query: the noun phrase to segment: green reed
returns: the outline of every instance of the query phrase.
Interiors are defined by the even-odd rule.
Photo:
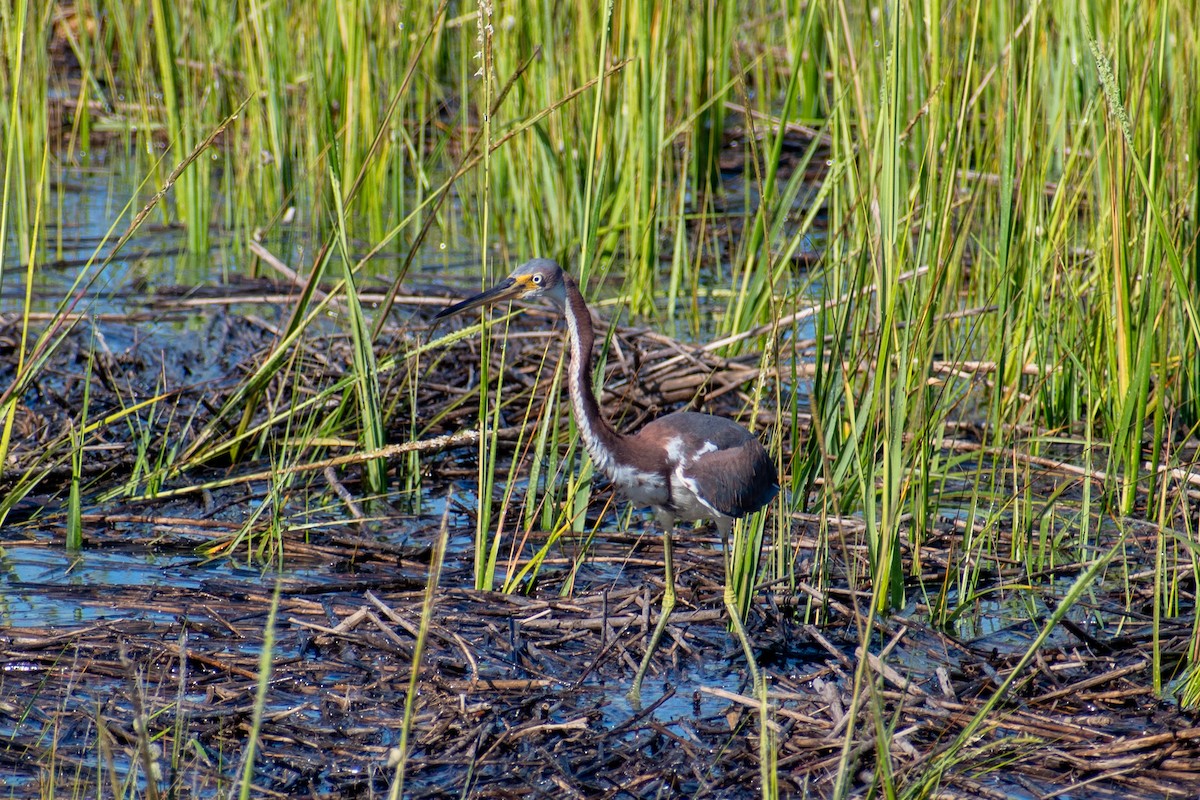
[[[403,717],[399,743],[389,754],[389,765],[395,768],[388,797],[393,800],[403,797],[406,764],[410,748],[410,740],[415,718],[424,651],[432,624],[433,612],[437,601],[439,581],[443,567],[449,533],[449,511],[453,503],[453,497],[447,497],[446,510],[440,523],[438,536],[433,545],[427,581],[423,597],[419,626],[413,651],[412,664],[405,700]]]
[[[321,230],[352,173],[361,177],[360,203],[346,220],[353,233],[411,241],[437,211],[421,210],[452,142],[482,137],[481,159],[456,187],[482,242],[497,234],[504,250],[557,254],[586,276],[616,277],[632,312],[652,315],[665,288],[677,304],[682,288],[711,282],[699,265],[722,241],[708,232],[730,105],[767,115],[744,117],[744,184],[764,199],[748,212],[727,273],[715,277],[731,290],[716,331],[743,332],[804,298],[788,260],[816,223],[811,213],[789,226],[814,149],[788,177],[780,174],[783,121],[797,119],[828,134],[831,151],[817,190],[841,239],[819,268],[830,298],[854,290],[868,292],[845,310],[830,308],[838,341],[820,364],[873,358],[875,374],[817,371],[822,408],[840,404],[844,415],[821,426],[837,478],[860,488],[839,504],[863,503],[872,522],[875,568],[896,604],[898,520],[926,520],[937,495],[922,477],[938,459],[934,442],[960,395],[919,387],[936,354],[952,341],[956,355],[995,363],[988,420],[996,436],[1016,422],[1075,427],[1089,414],[1080,381],[1095,383],[1113,360],[1115,383],[1095,393],[1113,442],[1113,499],[1129,511],[1141,476],[1139,432],[1148,420],[1161,443],[1163,396],[1150,390],[1153,372],[1196,344],[1167,338],[1168,316],[1191,313],[1182,270],[1165,284],[1154,264],[1179,264],[1161,199],[1165,170],[1142,168],[1137,136],[1148,136],[1155,165],[1168,157],[1150,132],[1176,120],[1160,90],[1177,61],[1155,59],[1149,117],[1140,116],[1137,129],[1108,124],[1095,97],[1072,92],[1063,54],[1090,47],[1083,17],[1053,4],[1014,13],[926,3],[874,18],[843,5],[797,4],[784,19],[751,2],[740,20],[729,7],[660,7],[640,2],[618,3],[564,26],[571,7],[497,8],[486,21],[470,7],[450,24],[435,11],[384,11],[384,26],[370,26],[363,5],[317,3],[311,20],[282,18],[279,7],[246,2],[237,6],[244,31],[210,60],[210,71],[239,76],[217,92],[256,94],[222,153],[237,168],[238,208],[256,208],[277,219],[282,206],[306,196],[315,202],[308,224]],[[164,56],[176,30],[194,21],[135,3],[121,15],[111,6],[109,41],[137,43],[131,30],[141,20],[155,24],[155,71],[127,62],[105,67],[149,99],[161,89],[167,137],[185,146],[205,112],[202,74]],[[414,57],[422,73],[383,125],[384,76],[397,77]],[[406,121],[424,120],[439,93],[463,99],[445,134]],[[1174,4],[1164,3],[1139,23],[1164,52]],[[492,110],[496,87],[522,68],[535,42],[545,45],[505,103]],[[1095,253],[1095,268],[1063,270],[1063,253]],[[971,325],[942,319],[966,305],[989,309]],[[1134,213],[1125,188],[1134,179],[1142,189],[1148,214]],[[989,243],[972,256],[989,269],[964,270],[973,235]],[[1150,51],[1132,38],[1121,52],[1126,65]],[[1083,73],[1084,86],[1105,86],[1098,71]],[[1109,13],[1094,21],[1102,32],[1120,23]],[[1094,143],[1102,157],[1089,162],[1077,155]],[[233,159],[234,146],[269,157]],[[1106,87],[1107,105],[1120,107],[1120,93]],[[1112,312],[1093,304],[1098,284]],[[668,231],[675,244],[669,253],[658,244]],[[693,332],[701,308],[689,306]],[[677,70],[655,69],[669,58]]]
[[[271,683],[271,677],[275,655],[276,622],[283,582],[276,581],[271,597],[267,620],[265,624],[259,662],[255,696],[249,726],[249,733],[242,756],[240,775],[237,782],[238,796],[239,800],[248,800],[254,790],[255,759],[261,735]]]
[[[580,3],[387,5],[321,0],[300,4],[88,0],[73,6],[81,23],[55,35],[53,4],[2,4],[0,270],[22,265],[28,289],[45,258],[47,175],[61,174],[56,136],[72,155],[91,151],[102,129],[139,154],[157,219],[187,226],[189,248],[206,253],[215,229],[240,253],[257,229],[286,244],[304,282],[278,341],[202,427],[146,456],[141,490],[152,490],[220,457],[295,465],[321,451],[304,442],[327,438],[378,450],[392,415],[415,418],[420,346],[408,341],[399,355],[379,351],[392,299],[373,311],[358,299],[381,251],[401,251],[391,298],[411,269],[447,257],[429,245],[462,235],[478,248],[480,278],[489,279],[530,255],[556,256],[578,275],[604,319],[655,325],[686,339],[745,334],[723,352],[765,354],[745,411],[765,410],[787,488],[772,516],[738,538],[739,603],[753,607],[753,586],[792,576],[790,510],[817,513],[819,554],[836,554],[848,519],[864,524],[868,566],[847,558],[853,585],[873,588],[876,614],[902,608],[940,510],[956,510],[964,538],[930,604],[936,621],[958,622],[982,590],[981,570],[998,557],[1016,558],[1032,571],[1090,558],[1102,513],[1159,523],[1154,614],[1178,615],[1184,604],[1165,576],[1195,567],[1182,477],[1193,468],[1179,448],[1200,420],[1200,260],[1196,248],[1200,107],[1189,96],[1200,62],[1189,3],[1165,0],[1139,5],[1048,1],[1020,6],[919,0],[867,10],[850,3]],[[564,408],[498,383],[491,361],[504,346],[499,327],[483,347],[480,404],[478,584],[517,587],[548,550],[523,548],[522,530],[584,531],[592,477]],[[331,315],[349,322],[353,362],[293,407],[272,406],[272,388],[305,378],[303,351]],[[66,315],[39,335],[25,320],[15,382],[0,397],[5,462],[19,400],[69,328]],[[2,510],[86,446],[102,425],[163,413],[159,397],[88,424],[39,456],[0,504]],[[49,131],[46,99],[56,74],[45,43],[60,34],[81,67],[65,133]],[[1042,492],[1028,458],[1062,454],[1093,479]],[[503,411],[526,428],[513,461],[495,433]],[[549,397],[562,392],[561,366],[550,349],[539,375]],[[404,486],[420,487],[422,463],[412,454],[402,467]],[[950,440],[963,421],[980,431],[976,450]],[[365,493],[387,491],[382,463],[371,462]],[[382,396],[378,381],[399,367],[401,398]],[[756,561],[761,526],[771,526],[775,557]],[[877,778],[889,788],[900,779],[881,750]],[[526,468],[531,491],[522,504],[511,489]],[[817,260],[799,260],[811,236],[823,242]],[[143,196],[122,212],[138,228]],[[420,437],[419,425],[403,419],[392,427]],[[815,307],[811,330],[792,315]]]
[[[284,6],[242,0],[230,15],[211,5],[96,1],[75,7],[84,21],[64,34],[84,70],[68,139],[75,153],[87,150],[97,124],[87,101],[107,101],[140,145],[182,155],[197,149],[222,116],[250,97],[228,131],[187,164],[156,213],[188,225],[190,246],[203,251],[213,222],[244,234],[263,226],[280,233],[286,208],[303,208],[293,225],[324,240],[345,219],[344,259],[357,242],[415,244],[447,224],[443,175],[465,169],[453,187],[479,241],[495,240],[504,254],[556,254],[588,279],[589,291],[616,294],[632,311],[694,335],[743,332],[812,300],[807,287],[820,285],[823,300],[849,299],[821,313],[812,411],[821,419],[812,441],[792,436],[804,487],[812,488],[825,458],[843,511],[861,507],[870,519],[876,572],[895,606],[901,519],[928,520],[939,495],[925,475],[939,472],[936,442],[970,386],[923,384],[941,354],[988,363],[986,421],[994,446],[1010,445],[1012,425],[1074,431],[1089,423],[1110,443],[1107,495],[1126,514],[1158,479],[1140,465],[1167,461],[1168,409],[1194,409],[1197,341],[1187,226],[1179,201],[1195,197],[1195,183],[1166,169],[1195,155],[1187,135],[1196,115],[1164,88],[1191,74],[1190,45],[1168,36],[1184,6],[1166,1],[1131,17],[1050,3],[1019,9],[913,3],[875,17],[843,4],[792,4],[783,15],[767,4],[658,6],[633,0],[579,16],[571,4],[496,9],[482,20],[479,7],[370,9],[359,3],[314,2],[310,14],[288,15]],[[23,259],[36,248],[33,220],[46,122],[37,102],[52,68],[38,43],[49,35],[49,12],[21,2],[3,13],[7,69],[4,224]],[[715,213],[727,129],[738,124],[747,210],[733,235]],[[246,384],[226,414],[245,415],[314,316],[310,289],[278,350]],[[799,275],[792,259],[821,221],[834,239],[812,275]],[[789,121],[819,131],[789,175],[780,170]],[[318,249],[307,270],[311,288],[325,279],[329,249]],[[225,197],[219,221],[210,196],[216,180],[209,155],[217,155]],[[700,295],[720,287],[725,309],[709,322]],[[556,468],[560,448],[548,441],[537,446],[537,463]],[[175,466],[184,468],[212,451],[192,446]],[[169,156],[150,172],[167,189]],[[737,347],[762,350],[766,335],[743,340]],[[819,203],[796,210],[811,190]]]

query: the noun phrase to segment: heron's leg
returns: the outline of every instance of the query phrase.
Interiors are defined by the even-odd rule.
[[[664,558],[665,568],[664,588],[659,617],[628,695],[631,702],[639,706],[641,686],[645,675],[648,670],[652,657],[666,627],[668,619],[676,603],[671,534],[673,525],[663,525]]]
[[[760,675],[749,638],[741,618],[733,585],[731,578],[733,565],[730,537],[730,531],[732,527],[732,521],[718,524],[722,537],[724,550],[725,578],[723,598],[725,607],[731,621],[735,634],[739,640],[745,655],[753,687],[757,695],[760,679]]]

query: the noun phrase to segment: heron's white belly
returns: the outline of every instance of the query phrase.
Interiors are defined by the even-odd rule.
[[[618,466],[608,475],[621,494],[635,505],[662,507],[670,501],[671,495],[661,476],[653,473],[646,473],[627,467]]]

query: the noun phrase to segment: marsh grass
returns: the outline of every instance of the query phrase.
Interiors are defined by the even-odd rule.
[[[271,675],[275,657],[275,628],[282,584],[277,580],[272,593],[266,625],[264,629],[258,670],[257,685],[247,741],[241,757],[241,768],[237,786],[239,800],[249,800],[254,790],[253,779],[255,772],[255,759],[268,702]],[[148,787],[155,779],[148,773],[147,780]]]
[[[449,512],[454,500],[451,495],[447,500],[437,536],[434,543],[422,604],[419,626],[417,631],[407,691],[405,697],[403,720],[398,744],[389,756],[389,762],[394,768],[394,778],[388,795],[392,800],[403,797],[404,782],[421,676],[424,667],[422,660],[431,625],[434,608],[438,598],[438,587],[443,566],[449,534]]]
[[[76,553],[81,549],[83,536],[81,483],[84,461],[83,431],[87,429],[91,378],[94,358],[89,358],[84,375],[85,388],[78,427],[71,427],[71,472],[67,511],[66,549],[70,552]]]
[[[1012,5],[901,3],[866,11],[848,3],[580,3],[393,5],[317,0],[291,15],[287,4],[85,0],[72,9],[24,0],[2,5],[0,278],[25,281],[14,377],[0,396],[0,462],[8,463],[18,406],[63,342],[94,279],[150,217],[186,228],[187,247],[202,255],[220,235],[236,258],[263,234],[291,244],[300,284],[279,337],[212,415],[180,425],[179,440],[152,433],[180,416],[166,388],[104,416],[85,413],[8,482],[1,513],[68,463],[72,520],[86,499],[81,460],[113,425],[133,425],[143,444],[134,481],[95,497],[161,496],[249,479],[194,479],[199,469],[218,462],[277,464],[268,513],[326,460],[328,442],[355,442],[364,496],[386,494],[387,430],[402,430],[416,444],[416,390],[450,337],[380,353],[381,334],[409,270],[457,231],[477,242],[484,282],[529,255],[555,256],[574,270],[605,320],[652,324],[682,338],[722,340],[722,354],[760,354],[761,381],[744,389],[745,418],[762,417],[787,488],[768,515],[740,527],[732,575],[741,612],[753,609],[758,585],[796,585],[792,511],[817,515],[817,589],[839,579],[874,592],[866,621],[909,604],[925,540],[951,512],[963,537],[942,587],[918,589],[935,622],[955,624],[982,593],[985,566],[1010,557],[1033,573],[1079,563],[1097,580],[1097,519],[1139,517],[1161,526],[1153,605],[1156,618],[1193,613],[1170,576],[1195,572],[1189,447],[1200,415],[1200,258],[1196,251],[1199,55],[1189,3]],[[475,585],[527,587],[558,539],[529,549],[523,531],[591,531],[592,473],[565,408],[503,384],[507,318],[496,314],[484,325],[478,388]],[[29,320],[35,276],[68,227],[47,178],[107,142],[134,154],[148,183],[113,220],[113,230],[57,306],[58,318],[38,332]],[[331,318],[351,335],[347,359],[295,404],[280,400],[314,369],[305,349],[325,342]],[[860,519],[870,558],[844,558],[852,574],[834,576],[825,557],[845,547],[840,519]],[[387,248],[404,251],[384,302],[371,309],[360,293]],[[867,703],[880,743],[875,777],[893,795],[904,780],[885,746],[893,724]],[[1079,478],[1045,494],[1035,483],[1040,459],[1065,463]],[[537,377],[554,397],[562,390],[562,365],[549,345]],[[426,463],[415,445],[399,467],[406,492],[420,488]],[[930,792],[966,739],[903,792]],[[75,92],[62,106],[70,124],[50,130],[51,86]],[[513,459],[497,435],[506,420],[522,429]],[[78,76],[50,59],[49,42],[64,42]],[[380,380],[401,369],[400,398],[381,395]],[[855,766],[847,754],[836,792],[850,794]],[[802,258],[811,239],[828,243],[814,260]],[[617,346],[608,338],[598,352],[599,371]],[[247,553],[281,555],[257,540]],[[243,535],[286,524],[282,516]]]

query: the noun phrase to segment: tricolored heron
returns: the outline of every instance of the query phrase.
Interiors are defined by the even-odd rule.
[[[592,383],[592,353],[595,336],[590,312],[575,280],[554,261],[534,258],[489,290],[440,311],[434,319],[510,299],[547,298],[565,317],[570,344],[569,391],[575,419],[594,464],[630,502],[653,509],[663,529],[665,581],[660,614],[629,694],[636,702],[644,676],[676,602],[671,535],[675,522],[711,519],[720,531],[725,546],[727,574],[724,602],[746,655],[754,684],[758,678],[750,643],[740,619],[728,575],[730,533],[735,520],[759,510],[775,496],[779,488],[775,465],[758,439],[741,425],[722,417],[693,412],[675,412],[653,420],[631,436],[618,432],[602,415]]]

